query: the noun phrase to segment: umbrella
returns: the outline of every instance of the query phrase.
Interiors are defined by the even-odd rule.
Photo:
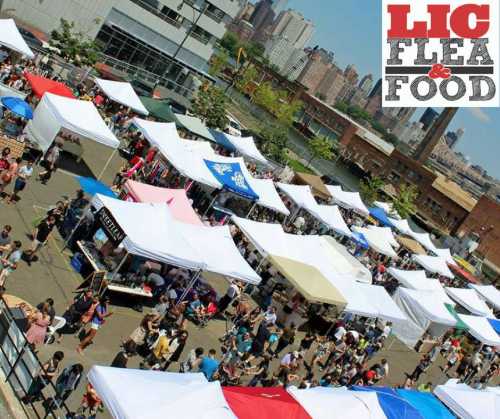
[[[28,119],[33,119],[33,112],[31,108],[28,103],[21,99],[17,97],[6,96],[0,98],[1,104],[12,112],[21,117]]]

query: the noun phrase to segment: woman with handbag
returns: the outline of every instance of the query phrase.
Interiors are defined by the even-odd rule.
[[[106,318],[112,315],[114,313],[108,311],[108,306],[109,298],[104,296],[100,298],[99,303],[95,307],[92,318],[90,322],[91,327],[83,339],[77,347],[76,351],[81,354],[85,348],[89,346],[92,342],[97,333],[98,329],[104,324]]]

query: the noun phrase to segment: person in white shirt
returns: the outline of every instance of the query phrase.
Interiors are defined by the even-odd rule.
[[[277,317],[276,313],[276,309],[274,306],[270,306],[264,314],[264,320],[267,325],[273,325],[276,323]]]
[[[16,179],[14,183],[14,187],[13,192],[7,202],[10,203],[15,202],[19,199],[18,195],[25,187],[29,179],[33,174],[33,161],[28,161],[27,163],[19,168],[16,173]]]

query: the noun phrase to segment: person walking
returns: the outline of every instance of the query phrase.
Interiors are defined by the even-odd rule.
[[[38,345],[42,345],[44,343],[47,331],[47,329],[50,324],[50,315],[45,307],[40,311],[38,311],[35,315],[33,320],[29,328],[26,333],[26,338],[29,344],[34,348]]]
[[[55,216],[48,216],[45,220],[41,221],[36,230],[34,236],[32,244],[31,249],[25,251],[26,260],[29,265],[35,260],[35,255],[47,241],[51,234],[55,225]]]
[[[32,382],[28,390],[26,395],[22,399],[23,403],[27,404],[37,400],[40,396],[42,391],[48,384],[57,374],[59,369],[59,364],[64,358],[64,353],[61,351],[56,351],[52,357],[46,363],[42,365],[41,369],[37,375]]]
[[[0,286],[4,286],[6,280],[9,275],[17,269],[18,263],[21,259],[22,255],[22,243],[18,240],[14,241],[12,250],[4,257],[0,258]]]
[[[68,398],[73,391],[77,388],[80,381],[82,377],[82,374],[84,369],[82,364],[78,363],[69,366],[64,369],[59,376],[56,381],[56,394],[54,400],[58,406]]]
[[[28,181],[33,174],[33,161],[28,161],[25,165],[21,166],[17,171],[12,194],[7,202],[8,204],[12,203],[16,203],[19,199],[19,193],[24,190]]]
[[[82,354],[86,347],[87,347],[91,344],[99,329],[104,323],[106,318],[112,315],[112,312],[108,312],[108,308],[109,298],[105,296],[100,298],[99,302],[95,308],[92,319],[90,323],[90,328],[86,335],[77,347],[76,350],[78,353]]]
[[[56,170],[58,161],[60,157],[61,146],[59,143],[55,143],[47,152],[44,158],[41,163],[45,170],[39,174],[39,179],[42,184],[46,185],[48,181],[51,177],[53,172]]]

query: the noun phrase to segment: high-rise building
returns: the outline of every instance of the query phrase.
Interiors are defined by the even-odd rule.
[[[312,22],[305,19],[299,12],[292,10],[288,10],[280,13],[276,19],[270,31],[271,36],[276,37],[285,37],[292,43],[295,48],[304,49],[306,45],[312,38],[314,31],[314,26]]]
[[[288,60],[285,65],[282,74],[289,79],[287,80],[293,81],[297,79],[303,70],[308,61],[308,51],[298,49],[293,52]]]
[[[458,111],[458,108],[445,108],[430,127],[427,132],[425,137],[418,146],[414,156],[414,158],[422,164],[426,162],[445,132],[449,124]],[[432,109],[430,107],[426,110]],[[419,121],[423,123],[422,120]]]
[[[286,65],[290,59],[293,54],[300,50],[294,47],[293,43],[286,37],[280,36],[272,36],[265,44],[265,55],[269,60],[270,63],[274,65],[278,68],[280,72],[284,72]]]
[[[349,82],[355,86],[358,82],[359,76],[357,71],[354,65],[349,65],[345,68],[344,73],[344,75]]]
[[[254,26],[255,31],[254,40],[260,42],[265,42],[268,37],[268,30],[272,25],[276,15],[273,9],[273,0],[261,0],[255,5],[255,9],[250,19],[250,23]]]
[[[450,148],[451,149],[455,149],[459,141],[463,136],[465,132],[464,128],[459,128],[457,131],[453,132],[451,131],[446,134],[445,137],[447,144]]]
[[[334,65],[331,65],[331,67],[326,73],[318,87],[315,93],[320,99],[329,104],[333,104],[337,101],[339,96],[343,90],[347,82],[345,78],[341,69]]]
[[[359,87],[365,94],[366,97],[370,92],[372,88],[373,84],[373,78],[372,74],[368,74],[362,78],[359,84]]]
[[[379,79],[375,85],[370,92],[368,96],[370,98],[374,97],[375,96],[382,96],[382,79]]]
[[[287,8],[288,2],[288,0],[275,0],[273,7],[273,9],[276,15],[278,15]]]
[[[432,108],[427,108],[423,114],[419,121],[423,124],[423,128],[425,132],[426,131],[431,127],[435,120],[439,117],[439,113]]]
[[[319,86],[329,70],[333,67],[333,53],[330,52],[323,49],[319,49],[311,53],[308,60],[299,76],[297,77],[297,81],[299,82],[307,88],[310,94],[315,94]]]

